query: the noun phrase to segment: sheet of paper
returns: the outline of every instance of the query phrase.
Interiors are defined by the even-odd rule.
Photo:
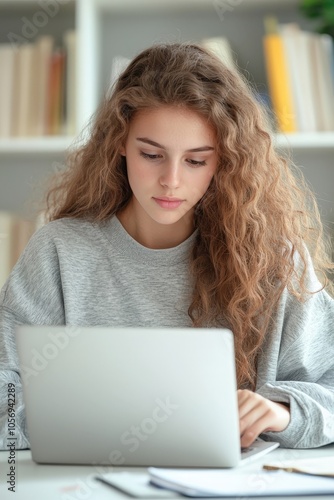
[[[104,483],[132,496],[138,498],[176,498],[180,495],[172,491],[155,487],[151,485],[149,475],[145,473],[121,472],[113,472],[96,476],[96,479]]]
[[[151,481],[160,486],[168,487],[186,495],[195,497],[214,496],[228,497],[239,496],[294,495],[311,494],[334,494],[334,480],[330,478],[304,475],[282,471],[261,471],[253,473],[241,472],[226,470],[189,470],[149,468],[148,471],[151,477]]]

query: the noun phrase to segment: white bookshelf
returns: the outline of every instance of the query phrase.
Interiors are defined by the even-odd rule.
[[[170,0],[166,2],[158,0],[69,0],[59,2],[60,11],[42,31],[47,34],[49,28],[61,32],[61,20],[69,19],[76,28],[78,40],[77,75],[78,86],[76,95],[77,103],[77,129],[81,130],[94,112],[107,86],[110,73],[112,56],[117,54],[132,57],[145,47],[157,41],[160,32],[164,41],[171,35],[173,41],[187,39],[200,41],[201,37],[222,35],[232,39],[232,48],[240,57],[241,64],[249,74],[251,81],[259,83],[261,89],[265,90],[264,59],[261,42],[264,14],[276,14],[280,22],[294,21],[298,13],[299,0]],[[73,137],[44,137],[40,138],[18,138],[0,139],[0,209],[20,210],[23,205],[22,196],[13,201],[15,193],[8,194],[8,186],[13,185],[13,175],[33,168],[48,169],[52,163],[63,160],[64,154],[74,141]],[[325,199],[334,204],[334,167],[333,162],[334,132],[310,134],[278,134],[274,140],[279,148],[289,150],[305,168],[305,175],[310,177],[316,184],[315,188],[320,200]],[[0,42],[5,41],[5,33],[8,28],[5,14],[14,13],[19,18],[26,15],[30,18],[42,8],[38,0],[0,0]],[[216,9],[217,5],[226,6],[225,19],[220,19]],[[334,208],[329,208],[326,215],[334,227]],[[304,19],[305,26],[310,22]],[[314,173],[315,168],[320,181]],[[154,33],[154,27],[159,31]]]
[[[105,54],[101,56],[103,48],[103,31],[113,31],[117,26],[117,16],[134,18],[138,24],[149,14],[155,13],[162,17],[171,11],[177,15],[183,12],[191,12],[196,14],[200,19],[204,12],[215,12],[215,16],[219,17],[214,7],[226,5],[226,21],[233,25],[240,15],[246,17],[250,14],[257,16],[262,16],[269,13],[277,14],[297,10],[301,0],[190,0],[169,0],[168,4],[154,0],[112,0],[90,0],[78,3],[78,17],[81,21],[81,31],[85,46],[87,47],[85,60],[81,66],[81,74],[85,74],[86,89],[81,89],[85,96],[85,110],[82,114],[82,122],[85,123],[85,117],[90,116],[103,94],[101,89],[106,87],[105,67],[110,73],[111,63],[111,57],[107,66],[105,63]],[[274,141],[282,149],[314,150],[321,149],[334,150],[334,132],[283,134],[277,134]],[[137,50],[131,54],[122,52],[121,39],[118,45],[120,49],[118,53],[132,57],[140,50]],[[262,62],[264,57],[262,51],[256,55]],[[123,32],[123,37],[132,36],[127,34]],[[97,51],[91,49],[94,45]],[[93,71],[88,70],[93,67]]]
[[[194,9],[201,9],[212,8],[214,4],[219,6],[222,8],[226,7],[229,12],[233,11],[235,9],[247,10],[270,6],[270,8],[279,9],[298,5],[299,0],[216,0],[169,0],[167,5],[165,2],[160,2],[157,0],[140,0],[140,10],[144,9],[149,10],[156,9],[161,11],[166,10],[166,6],[175,10]],[[139,4],[138,0],[93,0],[97,9],[103,9],[115,11],[119,10],[123,11],[137,9]]]
[[[35,155],[41,154],[46,155],[60,154],[72,146],[75,142],[77,138],[68,136],[51,136],[40,138],[12,138],[8,139],[0,138],[0,155],[6,155],[21,156],[22,154]],[[277,134],[274,138],[274,144],[282,149],[287,149],[303,151],[304,150],[315,150],[319,149],[323,150],[334,150],[334,132],[325,132],[321,133],[304,133],[284,135],[285,134]]]
[[[32,155],[41,153],[50,155],[62,153],[71,146],[75,138],[68,136],[48,136],[50,137],[37,138],[33,137],[23,138],[0,139],[0,155],[3,154],[19,155],[26,154]]]
[[[318,133],[305,133],[283,134],[277,134],[275,138],[276,140],[275,142],[277,146],[283,148],[303,150],[308,150],[312,149],[315,150],[319,149],[324,150],[332,150],[332,155],[334,152],[334,132],[320,132]],[[332,165],[334,170],[334,163],[333,165]]]

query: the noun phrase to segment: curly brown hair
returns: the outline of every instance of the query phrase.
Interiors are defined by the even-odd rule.
[[[195,209],[195,225],[199,230],[189,266],[196,282],[188,312],[194,327],[228,325],[234,333],[238,386],[255,388],[256,379],[256,363],[268,326],[274,315],[279,299],[285,287],[299,300],[305,300],[308,294],[306,279],[309,251],[315,267],[323,275],[322,286],[330,286],[325,272],[334,268],[329,258],[316,201],[298,168],[274,148],[268,117],[256,99],[250,86],[238,71],[229,69],[210,52],[193,43],[166,43],[152,46],[135,57],[105,97],[92,120],[88,140],[69,153],[67,160],[68,168],[57,175],[46,194],[47,220],[71,217],[102,221],[118,213],[130,200],[132,194],[127,178],[126,161],[119,151],[125,142],[131,119],[137,111],[168,105],[185,107],[204,116],[216,131],[219,164],[211,184]],[[297,272],[295,264],[296,253],[300,256],[301,268]]]

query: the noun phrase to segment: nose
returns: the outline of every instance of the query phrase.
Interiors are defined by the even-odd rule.
[[[180,184],[181,174],[181,167],[177,161],[171,161],[163,166],[163,170],[160,177],[160,181],[161,185],[170,189],[174,189],[178,188]]]

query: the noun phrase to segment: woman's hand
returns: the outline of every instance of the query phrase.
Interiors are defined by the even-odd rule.
[[[283,431],[288,425],[290,421],[290,412],[288,407],[280,403],[273,402],[249,390],[238,390],[237,393],[238,398],[239,416],[241,443],[241,447],[249,447],[260,434],[269,431]]]

